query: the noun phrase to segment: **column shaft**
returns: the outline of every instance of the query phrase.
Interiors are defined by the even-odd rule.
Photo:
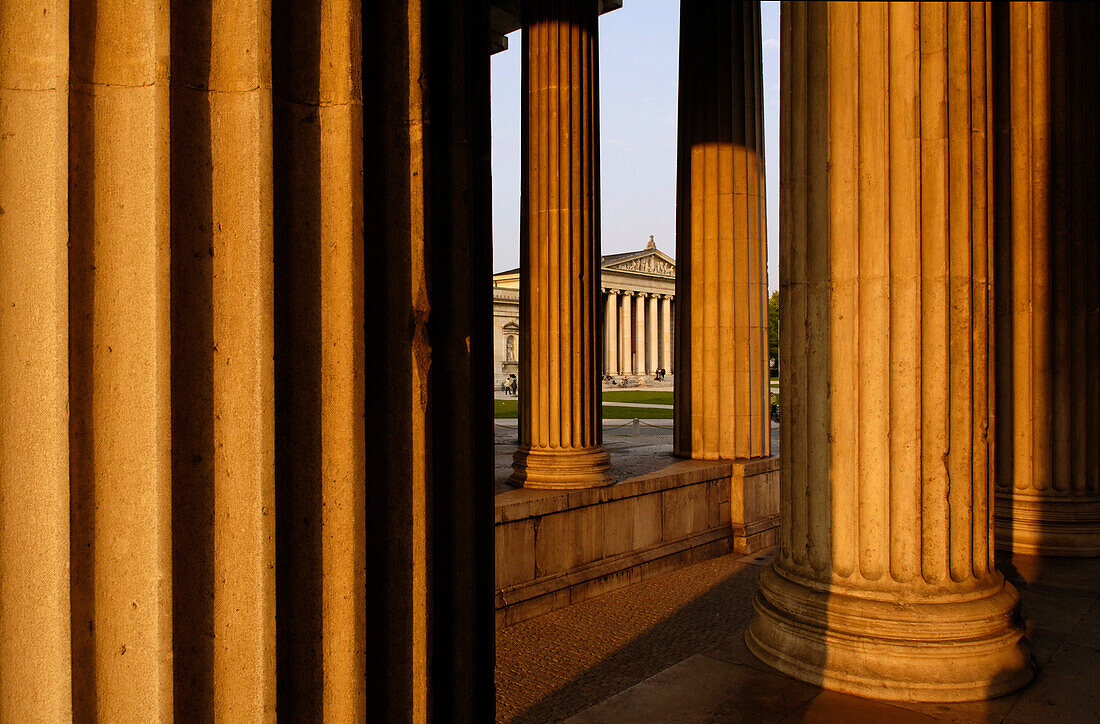
[[[171,522],[169,183],[168,7],[162,2],[109,0],[71,8],[70,183],[70,391],[72,551],[73,716],[78,719],[123,720],[141,712],[150,719],[172,719]]]
[[[1018,596],[992,565],[989,331],[991,322],[989,176],[988,4],[789,3],[782,17],[784,55],[782,245],[783,360],[782,541],[775,565],[764,573],[747,642],[759,657],[791,675],[835,689],[874,697],[945,701],[990,698],[1018,688],[1031,679],[1030,661],[1012,617]]]
[[[632,314],[633,304],[633,292],[625,292],[620,296],[621,304],[620,347],[620,366],[621,374],[628,375],[633,372],[633,320]]]
[[[492,321],[491,272],[488,15],[486,3],[461,0],[442,4],[362,3],[365,146],[364,234],[374,258],[365,266],[366,338],[372,346],[366,360],[366,492],[366,698],[369,720],[422,722],[445,718],[471,722],[493,718],[493,573],[492,490],[483,482],[492,477],[491,326]]]
[[[270,19],[259,2],[229,7],[215,0],[207,13],[175,7],[172,20],[172,186],[171,190],[172,308],[172,395],[173,655],[176,719],[198,719],[233,716],[242,711],[260,718],[276,710],[275,395],[272,108]]]
[[[614,375],[619,374],[618,355],[618,323],[619,319],[618,302],[619,294],[613,290],[608,290],[605,317],[606,348],[605,355],[606,360],[605,367],[606,373]]]
[[[764,227],[763,103],[760,52],[759,3],[702,3],[682,5],[677,194],[677,297],[681,332],[676,338],[677,373],[674,448],[677,455],[703,459],[768,457],[770,453],[770,430],[767,415],[766,241]]]
[[[275,538],[274,443],[272,113],[269,19],[260,0],[229,5],[230,0],[215,0],[212,7],[210,92],[213,248],[213,323],[214,499],[214,630],[219,644],[214,650],[215,712],[245,711],[273,713],[275,709]]]
[[[643,293],[635,297],[635,324],[634,333],[636,350],[634,371],[635,375],[647,375],[647,354],[646,345],[647,339],[646,302],[647,296]]]
[[[360,3],[353,0],[331,0],[321,3],[276,4],[272,17],[272,63],[274,144],[275,354],[275,432],[280,457],[275,472],[277,651],[278,714],[294,720],[361,720],[366,718],[366,598],[356,593],[366,588],[364,426],[364,310],[362,228],[362,114],[359,47]]]
[[[658,325],[659,321],[658,308],[658,295],[652,294],[648,297],[646,321],[647,342],[646,346],[647,352],[647,368],[649,373],[655,372],[658,367],[658,354],[659,350],[658,343]]]
[[[1100,478],[1096,475],[1100,434],[1096,421],[1098,394],[1096,366],[1084,362],[1095,359],[1100,328],[1096,299],[1096,268],[1081,261],[1097,254],[1095,230],[1099,215],[1092,200],[1098,183],[1080,159],[1096,158],[1100,138],[1093,122],[1100,94],[1087,31],[1098,29],[1100,13],[1088,4],[1028,2],[994,6],[994,37],[998,107],[997,160],[1004,173],[997,187],[996,237],[1005,240],[996,253],[997,341],[997,441],[996,538],[998,547],[1033,554],[1100,555]]]
[[[68,3],[51,1],[42,8],[7,4],[0,7],[0,26],[8,39],[0,59],[0,209],[0,352],[0,721],[64,721],[71,717],[70,596],[69,576],[68,244],[67,215],[68,133]]]
[[[597,311],[600,271],[598,155],[597,6],[584,0],[533,0],[523,6],[523,163],[521,241],[521,326],[524,330],[520,363],[520,445],[515,455],[513,480],[528,487],[589,487],[611,483],[608,457],[601,444]]]
[[[667,372],[671,371],[671,298],[666,295],[661,297],[660,304],[660,342],[661,346],[660,365]]]

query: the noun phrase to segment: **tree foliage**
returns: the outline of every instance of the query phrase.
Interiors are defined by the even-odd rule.
[[[769,358],[778,360],[779,330],[779,292],[775,291],[770,296],[768,302],[768,332]]]

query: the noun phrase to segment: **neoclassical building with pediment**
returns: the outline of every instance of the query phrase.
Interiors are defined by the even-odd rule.
[[[601,291],[604,313],[600,323],[602,331],[604,373],[614,376],[652,376],[659,368],[673,374],[673,350],[675,335],[674,307],[676,266],[674,259],[659,250],[651,235],[643,250],[601,256]],[[513,269],[493,275],[494,373],[497,388],[512,374],[519,374],[520,327],[520,269]]]

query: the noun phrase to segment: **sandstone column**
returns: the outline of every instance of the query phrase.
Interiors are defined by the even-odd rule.
[[[719,3],[682,4],[677,193],[677,312],[676,361],[677,373],[674,447],[676,455],[702,459],[769,457],[771,449],[767,410],[766,240],[764,231],[763,108],[759,37],[759,3]]]
[[[0,353],[0,721],[65,721],[71,714],[70,593],[69,573],[68,244],[67,216],[69,43],[67,2],[48,2],[40,6],[0,5],[0,27],[5,35],[0,61],[0,209]]]
[[[991,499],[990,260],[989,9],[986,3],[788,3],[783,10],[782,192],[783,416],[782,538],[776,562],[764,572],[746,642],[757,656],[783,672],[828,688],[871,697],[932,701],[972,700],[998,696],[1024,685],[1033,674],[1013,616],[1018,595],[993,566]]]
[[[663,295],[660,300],[660,342],[661,346],[660,359],[660,366],[664,368],[667,372],[671,372],[671,301],[671,297],[667,295]]]
[[[566,488],[599,486],[612,482],[608,456],[602,445],[599,372],[598,299],[600,280],[597,31],[597,4],[583,0],[532,0],[523,4],[523,167],[521,239],[521,326],[524,330],[520,360],[520,444],[514,456],[513,480],[527,487]]]
[[[623,291],[620,296],[621,304],[620,345],[621,373],[625,375],[633,374],[633,358],[632,354],[633,348],[633,320],[632,313],[634,292],[628,291]]]
[[[647,358],[646,345],[647,339],[646,324],[646,305],[647,293],[641,292],[635,297],[635,324],[634,333],[636,349],[634,371],[635,375],[645,375],[647,371]]]
[[[996,247],[997,347],[997,477],[995,531],[998,547],[1034,554],[1100,556],[1100,477],[1096,475],[1100,434],[1096,410],[1100,408],[1096,341],[1100,336],[1096,267],[1098,215],[1096,173],[1088,171],[1088,159],[1096,159],[1100,141],[1094,121],[1100,92],[1090,33],[1097,31],[1100,14],[1091,4],[1026,2],[994,6],[995,77],[998,81],[997,160],[1002,180],[997,187]]]
[[[607,294],[607,299],[605,317],[606,350],[605,355],[606,360],[605,371],[611,375],[619,374],[618,355],[618,300],[619,296],[617,291],[608,289]]]

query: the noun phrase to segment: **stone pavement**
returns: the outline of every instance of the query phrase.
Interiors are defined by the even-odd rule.
[[[729,631],[737,631],[748,625],[759,566],[771,558],[760,554],[742,559],[732,555],[703,562],[497,631],[497,721],[508,722],[558,722],[727,639]]]
[[[611,471],[616,480],[620,481],[657,470],[677,460],[672,455],[673,420],[660,420],[640,420],[636,431],[632,420],[609,420],[604,423],[603,430],[604,447],[611,454]],[[513,489],[507,480],[512,472],[512,457],[518,442],[517,420],[513,419],[496,419],[495,424],[495,489],[498,494]],[[771,430],[773,454],[779,454],[779,427],[772,422]]]
[[[771,558],[765,554],[740,558],[733,555],[705,562],[497,631],[497,721],[530,722],[732,722],[991,722],[1068,724],[1100,721],[1100,559],[1040,558],[1020,555],[999,561],[999,567],[1020,591],[1025,628],[1038,671],[1035,681],[1021,692],[990,701],[953,704],[885,703],[829,692],[782,675],[756,660],[744,646],[741,633],[748,624],[759,568]]]

